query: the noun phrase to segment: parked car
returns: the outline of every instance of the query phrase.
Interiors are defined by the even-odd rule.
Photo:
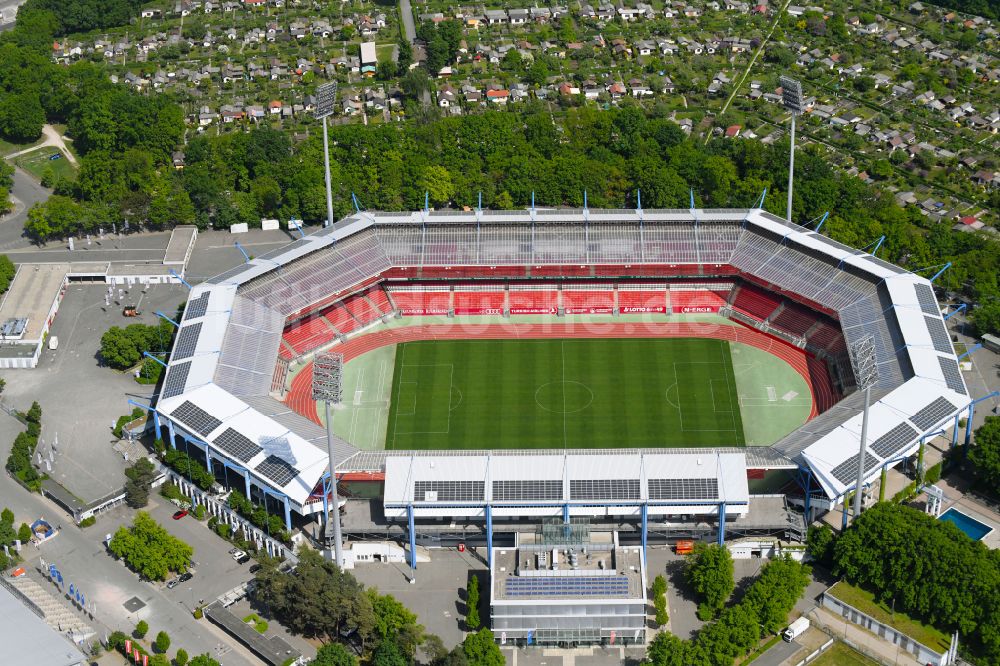
[[[231,555],[232,556],[241,551],[239,548],[234,547],[228,551],[229,555]]]
[[[175,520],[179,520],[188,515],[188,511],[183,509],[178,511],[173,514],[173,519]]]
[[[57,160],[62,158],[62,157],[61,153],[55,153],[57,154],[50,155],[48,159],[51,161]]]
[[[233,559],[239,562],[241,558],[248,555],[243,551],[238,549],[234,552],[230,552]]]
[[[180,582],[178,578],[174,578],[167,582],[166,586],[168,589],[172,589],[177,586]]]
[[[244,564],[251,560],[251,556],[245,553],[242,553],[241,555],[235,558],[238,564]]]
[[[261,566],[259,563],[255,563],[249,568],[249,572],[250,574],[254,574],[258,572],[261,568]]]
[[[192,579],[193,578],[193,574],[189,572],[184,572],[178,579],[179,582],[186,582]]]

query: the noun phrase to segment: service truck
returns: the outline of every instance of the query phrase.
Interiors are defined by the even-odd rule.
[[[791,642],[807,630],[810,625],[809,619],[805,617],[800,617],[789,625],[781,634],[782,638],[785,642]]]

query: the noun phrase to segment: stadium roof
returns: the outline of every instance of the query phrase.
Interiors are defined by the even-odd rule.
[[[47,666],[82,666],[88,662],[85,656],[66,636],[59,633],[22,603],[4,586],[0,586],[0,614],[4,619],[4,639],[0,641],[0,662],[6,666],[26,666],[40,664]]]
[[[879,373],[874,391],[867,477],[876,476],[880,466],[916,449],[921,435],[937,428],[969,403],[968,393],[929,280],[758,209],[668,210],[538,210],[508,211],[360,212],[198,285],[191,292],[157,409],[167,415],[187,400],[227,424],[239,416],[248,437],[258,441],[263,433],[285,433],[290,446],[273,454],[297,473],[296,481],[279,487],[301,504],[323,476],[319,434],[302,419],[291,418],[269,396],[283,324],[375,280],[388,269],[429,266],[578,265],[732,266],[745,278],[796,297],[839,318],[847,346],[871,337]],[[829,497],[839,497],[856,482],[849,469],[860,444],[860,395],[854,394],[774,445],[770,453],[809,467]],[[336,438],[340,461],[357,452],[349,443]],[[608,452],[605,462],[622,455]]]

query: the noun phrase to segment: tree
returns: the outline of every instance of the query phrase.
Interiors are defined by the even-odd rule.
[[[182,648],[178,649],[175,655],[174,660],[176,666],[186,666],[188,659],[188,655],[186,651]]]
[[[971,317],[973,323],[980,334],[984,334],[988,333],[996,335],[1000,335],[1000,299],[994,299],[980,304],[973,311]]]
[[[408,666],[407,660],[395,642],[389,639],[383,639],[377,646],[372,655],[371,660],[372,666]]]
[[[117,369],[127,369],[137,364],[142,357],[133,340],[123,329],[117,326],[112,326],[102,335],[100,351],[101,358],[111,367]]]
[[[155,466],[146,458],[141,458],[124,471],[128,479],[125,485],[127,504],[133,508],[142,508],[146,506],[151,484],[156,475]]]
[[[6,506],[1,513],[0,511],[0,522],[10,525],[12,525],[15,519],[14,513]]]
[[[808,555],[814,560],[826,564],[830,563],[833,553],[833,549],[836,538],[831,528],[824,524],[820,526],[811,526],[808,531],[807,535],[806,548]]]
[[[978,476],[989,487],[996,488],[1000,483],[1000,417],[994,416],[988,416],[985,420],[983,425],[976,429],[974,435],[973,446],[969,453],[969,460],[975,465]]]
[[[189,666],[220,666],[219,662],[207,654],[203,654],[195,657],[189,662]]]
[[[166,632],[161,630],[157,633],[153,647],[155,651],[161,654],[165,654],[169,648],[170,644],[170,637]]]
[[[23,544],[27,544],[31,540],[32,534],[31,528],[25,523],[22,523],[18,530],[17,537],[19,541]]]
[[[124,560],[135,572],[150,580],[164,580],[168,573],[185,571],[189,565],[194,550],[187,544],[170,534],[144,511],[138,511],[131,527],[120,526],[108,545],[109,550],[117,557]]]
[[[470,666],[504,666],[505,660],[503,655],[495,640],[493,632],[484,627],[477,632],[469,634],[463,642],[463,651]]]
[[[328,643],[321,646],[317,652],[317,656],[310,664],[310,666],[358,666],[358,659],[347,651],[344,646],[338,643]]]
[[[662,574],[658,574],[655,578],[652,585],[652,592],[655,611],[655,620],[658,625],[663,626],[669,621],[669,616],[667,610],[667,597],[666,599],[667,584],[666,580]]]
[[[28,92],[20,94],[8,94],[0,96],[0,134],[15,142],[22,143],[32,142],[40,138],[46,118],[37,92]]]
[[[25,414],[25,418],[29,424],[41,425],[42,409],[37,401],[33,401],[32,405]]]
[[[694,551],[687,559],[687,580],[703,601],[699,605],[698,614],[701,619],[710,619],[721,611],[735,587],[734,574],[734,566],[728,549],[724,546],[700,542],[695,545]]]
[[[144,638],[147,633],[149,628],[147,622],[144,620],[140,620],[136,625],[133,632],[133,637],[140,639]]]
[[[479,583],[478,576],[472,574],[467,587],[466,612],[466,628],[473,631],[479,628],[480,624],[479,610],[478,608],[480,600]]]
[[[437,165],[430,165],[425,167],[417,186],[427,192],[431,203],[435,205],[445,205],[450,202],[455,193],[456,189],[451,175],[445,167]]]

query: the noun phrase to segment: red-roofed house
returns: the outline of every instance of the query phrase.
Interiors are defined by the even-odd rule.
[[[733,138],[738,137],[741,130],[742,129],[740,125],[730,125],[725,131],[725,136],[728,138]]]

